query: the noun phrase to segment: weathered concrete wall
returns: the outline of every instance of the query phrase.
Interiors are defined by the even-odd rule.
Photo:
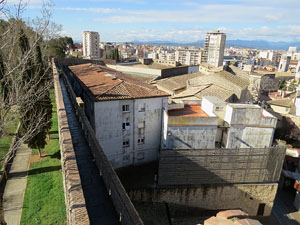
[[[174,126],[170,127],[169,125],[167,133],[167,139],[165,143],[163,148],[166,149],[191,149],[189,148],[196,149],[204,149],[215,148],[215,144],[217,132],[217,126],[183,126],[177,127],[179,126]],[[171,118],[170,116],[169,119]]]
[[[65,199],[67,219],[67,224],[72,225],[83,225],[90,224],[88,213],[86,208],[86,204],[82,189],[80,177],[75,154],[73,146],[65,109],[61,88],[59,83],[59,79],[58,75],[57,70],[54,63],[53,64],[54,84],[58,118],[58,126],[60,146],[61,158],[63,181]]]
[[[162,131],[162,109],[167,107],[167,98],[151,98],[147,99],[143,99],[97,102],[95,104],[95,125],[96,135],[104,151],[111,162],[114,168],[118,168],[130,165],[143,163],[153,161],[158,159],[158,151],[160,147]],[[129,110],[127,113],[122,111],[122,105],[129,105]],[[122,124],[124,123],[129,123],[129,128],[123,131]],[[123,146],[124,141],[129,141],[129,146]],[[143,138],[144,143],[140,142]],[[110,119],[114,117],[114,121]]]
[[[145,189],[129,190],[128,193],[132,201],[136,201],[151,202],[151,201],[172,203],[194,207],[213,210],[229,209],[240,208],[251,216],[256,216],[260,204],[265,204],[263,216],[270,216],[277,189],[277,183],[273,183],[271,184],[250,184],[220,185],[216,185],[193,187],[171,188],[158,188],[157,190],[149,189]]]
[[[226,137],[227,137],[223,144],[224,144],[226,148],[259,148],[270,147],[272,144],[275,129],[274,128],[262,127],[255,127],[235,126],[231,126],[227,131]]]
[[[173,116],[169,116],[169,119],[168,126],[172,127],[173,126],[217,126],[218,124],[218,117],[214,116],[208,117],[191,117]]]
[[[161,72],[161,78],[165,78],[173,76],[181,75],[186,74],[188,74],[189,68],[188,66],[180,66],[178,67],[162,69]]]
[[[70,58],[63,58],[59,59],[60,63],[66,66],[82,64],[91,63],[99,65],[104,65],[104,62],[101,60],[84,59]]]
[[[250,125],[259,125],[261,120],[263,109],[257,105],[239,104],[228,104],[226,107],[225,121],[231,125],[231,124]]]
[[[228,104],[226,107],[225,117],[224,120],[227,124],[228,128],[225,129],[223,133],[222,144],[227,148],[257,148],[270,147],[272,144],[275,129],[277,122],[277,118],[272,115],[257,105],[237,104]]]

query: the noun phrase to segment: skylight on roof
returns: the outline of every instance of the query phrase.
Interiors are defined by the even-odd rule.
[[[115,77],[117,75],[115,74],[106,73],[105,76],[108,77]]]

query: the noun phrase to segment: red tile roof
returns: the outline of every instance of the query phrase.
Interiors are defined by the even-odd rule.
[[[155,87],[142,81],[141,79],[135,78],[131,76],[122,74],[122,73],[103,66],[96,65],[89,63],[87,64],[82,64],[73,66],[69,66],[69,68],[72,72],[90,91],[96,98],[96,99],[101,101],[108,100],[133,99],[139,98],[143,98],[160,97],[169,96],[169,94],[159,90]]]

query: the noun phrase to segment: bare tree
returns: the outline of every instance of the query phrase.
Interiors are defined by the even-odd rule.
[[[22,143],[26,142],[39,133],[46,123],[45,119],[46,113],[44,110],[32,110],[38,102],[42,102],[44,97],[49,91],[49,89],[52,85],[51,72],[51,63],[45,59],[46,68],[39,68],[43,71],[34,71],[40,76],[34,76],[24,79],[23,75],[32,69],[34,60],[35,47],[39,44],[46,48],[44,41],[56,36],[59,27],[50,23],[52,3],[50,0],[43,5],[40,18],[30,21],[26,21],[22,18],[22,14],[28,3],[20,0],[18,4],[13,5],[4,0],[0,0],[0,93],[0,138],[6,133],[7,127],[10,121],[26,117],[31,122],[26,125],[26,129],[18,136],[8,152],[1,160],[7,162],[11,158]],[[28,43],[27,50],[22,52],[19,45],[20,41],[20,30],[23,30],[28,38]],[[0,224],[6,224],[3,215],[3,192],[0,195]]]
[[[279,89],[278,88],[278,81],[274,78],[276,77],[265,75],[250,75],[249,78],[250,83],[248,88],[251,93],[253,100],[257,101],[261,100],[261,94],[265,92],[265,93]]]

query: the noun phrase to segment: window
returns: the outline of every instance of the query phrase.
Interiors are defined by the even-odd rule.
[[[141,152],[137,154],[137,159],[139,160],[143,160],[144,158],[144,154],[145,153]]]
[[[123,161],[129,161],[130,157],[129,155],[125,155],[124,157],[123,155]]]
[[[129,112],[129,105],[122,105],[122,112]]]
[[[144,138],[139,138],[138,141],[139,146],[140,145],[144,144]]]
[[[140,136],[144,136],[144,128],[138,128],[138,135]]]
[[[145,104],[139,104],[139,109],[138,107],[139,110],[137,111],[141,112],[145,112]]]
[[[145,126],[145,121],[139,121],[138,124],[138,128],[144,128]]]
[[[130,147],[130,143],[129,140],[125,140],[124,142],[123,140],[123,147]]]
[[[130,128],[130,123],[128,122],[122,124],[122,129],[125,130],[129,130]]]

